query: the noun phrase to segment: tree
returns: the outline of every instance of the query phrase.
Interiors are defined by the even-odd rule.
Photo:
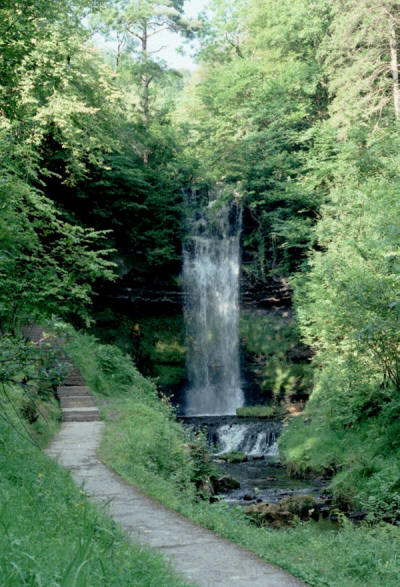
[[[251,277],[264,279],[272,272],[286,274],[303,261],[313,236],[312,227],[317,218],[321,197],[319,190],[303,181],[307,173],[307,156],[314,142],[313,126],[327,115],[327,93],[325,76],[316,57],[316,50],[324,36],[329,20],[329,4],[323,0],[316,2],[300,1],[278,4],[274,2],[252,2],[216,3],[216,16],[204,29],[204,47],[200,53],[204,61],[202,69],[186,90],[178,116],[187,129],[188,145],[200,163],[197,181],[201,183],[218,181],[239,182],[247,195],[245,201],[244,251],[245,269]]]
[[[55,313],[85,322],[88,318],[87,309],[93,284],[99,277],[111,279],[113,263],[106,259],[109,254],[101,244],[104,234],[87,228],[72,225],[64,220],[48,195],[43,194],[44,180],[51,175],[71,184],[84,176],[89,164],[101,165],[105,154],[115,144],[110,116],[118,115],[118,93],[111,83],[111,72],[101,64],[98,57],[85,43],[87,34],[78,27],[72,34],[71,25],[77,26],[86,3],[67,1],[61,3],[25,2],[2,5],[2,33],[0,76],[1,80],[0,97],[0,162],[1,240],[0,269],[1,277],[0,300],[0,318],[3,329],[15,330],[20,322]],[[47,144],[50,140],[62,146],[62,170],[51,171],[43,156]]]
[[[102,19],[104,24],[103,29],[116,36],[117,44],[117,50],[116,63],[118,68],[121,62],[121,54],[124,50],[138,58],[138,65],[134,65],[137,77],[140,81],[140,108],[143,125],[147,127],[149,123],[150,107],[150,86],[155,78],[160,75],[162,68],[155,58],[157,51],[150,48],[150,41],[157,35],[163,31],[169,31],[190,33],[189,22],[184,21],[182,15],[184,0],[117,0],[110,8],[103,12]]]
[[[347,131],[354,124],[373,125],[377,128],[388,124],[388,119],[398,119],[399,111],[398,53],[397,39],[400,22],[399,0],[366,0],[365,2],[337,0],[332,3],[332,20],[329,31],[320,47],[319,54],[329,78],[330,94],[332,98],[331,111],[331,123],[341,129],[341,136],[345,136]]]

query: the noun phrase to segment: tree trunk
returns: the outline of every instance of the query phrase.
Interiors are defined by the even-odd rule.
[[[147,25],[146,21],[143,25],[142,38],[142,74],[141,78],[142,84],[142,115],[143,125],[147,128],[148,124],[149,102],[149,83],[150,83],[148,71],[148,36]]]
[[[389,25],[390,41],[391,63],[391,70],[393,81],[393,96],[395,116],[397,121],[399,119],[400,109],[400,103],[399,80],[398,61],[397,48],[396,31],[395,24],[393,16],[389,13]]]

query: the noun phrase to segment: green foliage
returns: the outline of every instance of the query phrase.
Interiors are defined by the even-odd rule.
[[[100,277],[109,279],[113,276],[112,269],[115,265],[106,259],[110,251],[99,249],[98,244],[105,234],[77,226],[73,226],[63,221],[49,200],[16,177],[6,174],[0,189],[0,198],[3,214],[0,223],[5,229],[0,238],[1,251],[0,256],[0,274],[1,278],[0,299],[0,318],[3,330],[15,331],[19,324],[49,316],[53,313],[86,321],[88,317],[87,309],[92,291],[91,283]]]
[[[49,336],[39,343],[33,343],[28,341],[21,337],[13,337],[9,335],[4,335],[0,340],[0,382],[6,384],[14,384],[27,389],[35,390],[40,397],[47,397],[62,379],[65,372],[66,367],[58,356],[56,348],[52,346],[52,337]]]
[[[136,362],[141,370],[147,375],[158,378],[158,384],[162,388],[182,383],[185,378],[185,349],[183,317],[181,315],[157,316],[155,317],[143,317],[138,324],[140,331],[140,336],[137,337],[137,346],[133,354]]]
[[[104,413],[114,424],[106,431],[102,451],[104,458],[112,460],[116,459],[123,464],[124,476],[136,476],[149,490],[154,497],[159,492],[167,492],[176,504],[179,497],[171,489],[172,485],[190,500],[196,499],[196,486],[192,483],[200,484],[200,476],[209,472],[206,456],[204,439],[185,431],[182,426],[175,421],[173,408],[165,398],[159,399],[155,384],[140,375],[129,357],[125,355],[115,346],[99,344],[93,336],[71,334],[66,348],[80,369],[87,383],[95,391],[108,397]]]
[[[163,443],[167,438],[171,444],[171,459],[176,460],[176,423],[161,421],[156,417],[147,418],[146,412],[140,411],[141,420],[135,415],[134,400],[128,393],[124,399],[115,397],[104,412],[106,419],[106,433],[102,449],[104,460],[127,480],[141,487],[146,493],[205,527],[253,552],[267,561],[279,565],[311,585],[319,586],[326,585],[338,587],[345,585],[361,587],[383,581],[386,585],[395,587],[398,582],[398,559],[396,555],[399,547],[399,528],[387,525],[373,527],[344,527],[340,530],[327,532],[314,523],[300,524],[294,529],[279,531],[252,527],[243,514],[241,508],[234,508],[223,503],[209,504],[203,501],[196,501],[195,492],[182,489],[182,475],[176,472],[165,475],[167,469],[164,458],[153,459],[154,439]],[[192,479],[196,484],[211,472],[204,459],[204,445],[195,450],[190,444],[191,458],[195,461],[192,466]],[[143,425],[143,414],[145,418],[143,433],[151,448],[142,447],[137,428]],[[145,452],[152,466],[143,461],[138,447]],[[152,425],[153,418],[161,428],[161,434]],[[196,459],[200,454],[200,462]]]
[[[327,2],[285,2],[285,8],[275,2],[237,2],[214,5],[216,13],[208,27],[203,56],[205,64],[185,91],[177,116],[188,130],[188,147],[201,164],[196,177],[198,182],[209,181],[241,182],[245,195],[244,247],[249,278],[263,278],[271,271],[287,274],[304,259],[307,248],[313,241],[312,227],[317,217],[322,195],[303,181],[307,170],[307,156],[313,143],[312,125],[326,114],[327,96],[322,83],[323,74],[315,55],[315,46],[322,38],[327,25]]]
[[[297,324],[291,317],[273,313],[255,315],[251,313],[243,313],[240,324],[240,333],[241,343],[243,347],[253,360],[257,374],[262,373],[262,387],[265,392],[270,391],[275,401],[279,402],[299,393],[309,393],[312,385],[312,369],[307,360],[300,356],[300,360],[294,361],[296,352],[300,351],[300,355],[307,350],[301,343]]]
[[[348,143],[341,154],[344,169],[338,168],[335,188],[331,193],[331,203],[323,208],[324,215],[318,226],[318,238],[322,249],[310,258],[310,274],[298,277],[296,292],[299,321],[306,341],[315,349],[315,386],[306,414],[313,420],[309,426],[295,422],[289,428],[282,442],[286,458],[301,470],[318,468],[333,472],[340,471],[331,484],[338,495],[344,493],[352,500],[381,517],[392,519],[398,517],[398,472],[391,459],[396,453],[398,428],[395,415],[398,404],[399,380],[399,339],[397,303],[399,287],[398,257],[399,239],[398,176],[397,136],[380,137],[361,147]]]
[[[89,383],[99,387],[95,388],[109,394],[103,413],[106,419],[106,432],[101,450],[104,460],[128,481],[135,483],[153,497],[198,523],[250,550],[261,557],[286,569],[311,585],[349,586],[360,587],[382,581],[388,586],[397,585],[399,571],[397,553],[399,546],[399,528],[386,525],[370,528],[366,526],[346,528],[328,533],[312,523],[302,524],[293,529],[280,531],[252,527],[245,518],[240,508],[234,508],[223,503],[210,504],[198,500],[198,493],[193,489],[192,481],[197,485],[211,473],[206,458],[204,439],[188,440],[182,429],[170,416],[170,406],[156,398],[154,386],[138,375],[131,363],[119,350],[96,343],[91,337],[80,335],[74,337],[68,344]],[[115,377],[122,372],[123,376],[116,385]],[[113,357],[111,362],[106,357]]]
[[[105,233],[66,223],[47,195],[43,193],[43,178],[51,172],[41,158],[50,135],[63,146],[64,181],[72,183],[84,175],[88,162],[101,164],[103,155],[113,144],[112,136],[105,136],[110,111],[116,108],[118,100],[105,68],[94,53],[84,45],[84,34],[77,24],[82,3],[65,1],[56,8],[54,1],[47,5],[41,2],[26,6],[22,3],[2,7],[2,25],[6,23],[0,49],[0,77],[1,81],[0,108],[2,115],[0,130],[0,203],[2,212],[0,223],[0,272],[1,278],[0,303],[0,318],[3,329],[15,330],[19,323],[50,315],[54,312],[83,321],[87,320],[87,307],[90,303],[91,283],[99,278],[111,279],[113,267],[100,243]],[[76,28],[72,34],[72,22]]]
[[[331,3],[331,19],[329,27],[329,34],[325,36],[319,48],[319,55],[329,81],[329,92],[331,96],[330,120],[339,130],[340,137],[345,137],[351,130],[353,125],[367,125],[372,129],[374,125],[385,127],[393,124],[395,116],[393,105],[393,82],[390,40],[390,24],[398,31],[399,23],[398,4],[392,0],[368,0],[361,4],[355,0],[344,3],[336,0]]]

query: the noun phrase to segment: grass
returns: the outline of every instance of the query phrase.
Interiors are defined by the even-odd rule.
[[[236,411],[237,416],[241,418],[249,418],[270,419],[280,417],[283,415],[284,411],[275,405],[271,406],[263,405],[254,405],[256,406],[251,406],[239,408]]]
[[[400,425],[398,419],[389,420],[383,411],[374,418],[364,420],[351,427],[345,428],[335,428],[321,418],[299,417],[294,420],[281,439],[280,446],[289,468],[294,475],[302,476],[308,473],[317,473],[324,472],[333,476],[331,485],[335,499],[341,504],[352,503],[358,508],[370,511],[370,518],[376,517],[388,520],[400,519]]]
[[[121,353],[116,351],[114,367],[110,368],[109,359],[113,352],[97,345],[93,339],[83,338],[72,343],[76,358],[83,357],[81,364],[89,383],[109,397],[102,411],[107,424],[101,451],[104,461],[125,479],[143,489],[147,494],[199,524],[252,551],[267,561],[279,565],[312,586],[362,587],[382,584],[386,587],[397,587],[400,574],[400,529],[388,524],[355,527],[345,521],[342,529],[328,532],[312,522],[300,524],[296,527],[285,531],[254,527],[240,509],[221,503],[209,504],[205,501],[196,501],[193,485],[190,481],[196,464],[191,457],[186,436],[173,418],[173,414],[168,404],[159,401],[151,384],[143,378]]]
[[[18,390],[9,388],[7,392],[17,410],[11,411],[9,402],[1,401],[0,444],[0,584],[9,587],[26,585],[41,586],[85,587],[90,586],[181,586],[185,585],[159,555],[140,546],[132,545],[106,513],[89,502],[84,492],[75,485],[69,474],[43,454],[38,445],[43,445],[54,430],[54,419],[35,423],[33,428],[26,422],[22,422],[16,415],[24,399]],[[46,401],[41,404],[41,412],[56,413],[55,405],[48,408]]]

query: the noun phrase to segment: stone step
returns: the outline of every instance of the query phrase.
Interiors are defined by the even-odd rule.
[[[58,395],[61,399],[62,397],[81,396],[91,396],[91,391],[89,387],[85,385],[79,386],[63,386],[58,386]]]
[[[66,408],[81,407],[95,407],[96,405],[94,398],[90,395],[72,396],[66,395],[68,396],[60,396],[60,405],[62,409]]]
[[[64,408],[62,411],[62,421],[96,421],[100,420],[99,412],[97,408],[93,407],[79,407],[77,408]]]
[[[66,413],[62,412],[62,422],[84,422],[101,421],[100,417],[98,413],[84,413],[76,412]]]
[[[83,378],[79,370],[80,369],[74,369],[74,370],[70,372],[64,380],[63,382],[63,386],[79,386],[86,385],[86,383]]]

